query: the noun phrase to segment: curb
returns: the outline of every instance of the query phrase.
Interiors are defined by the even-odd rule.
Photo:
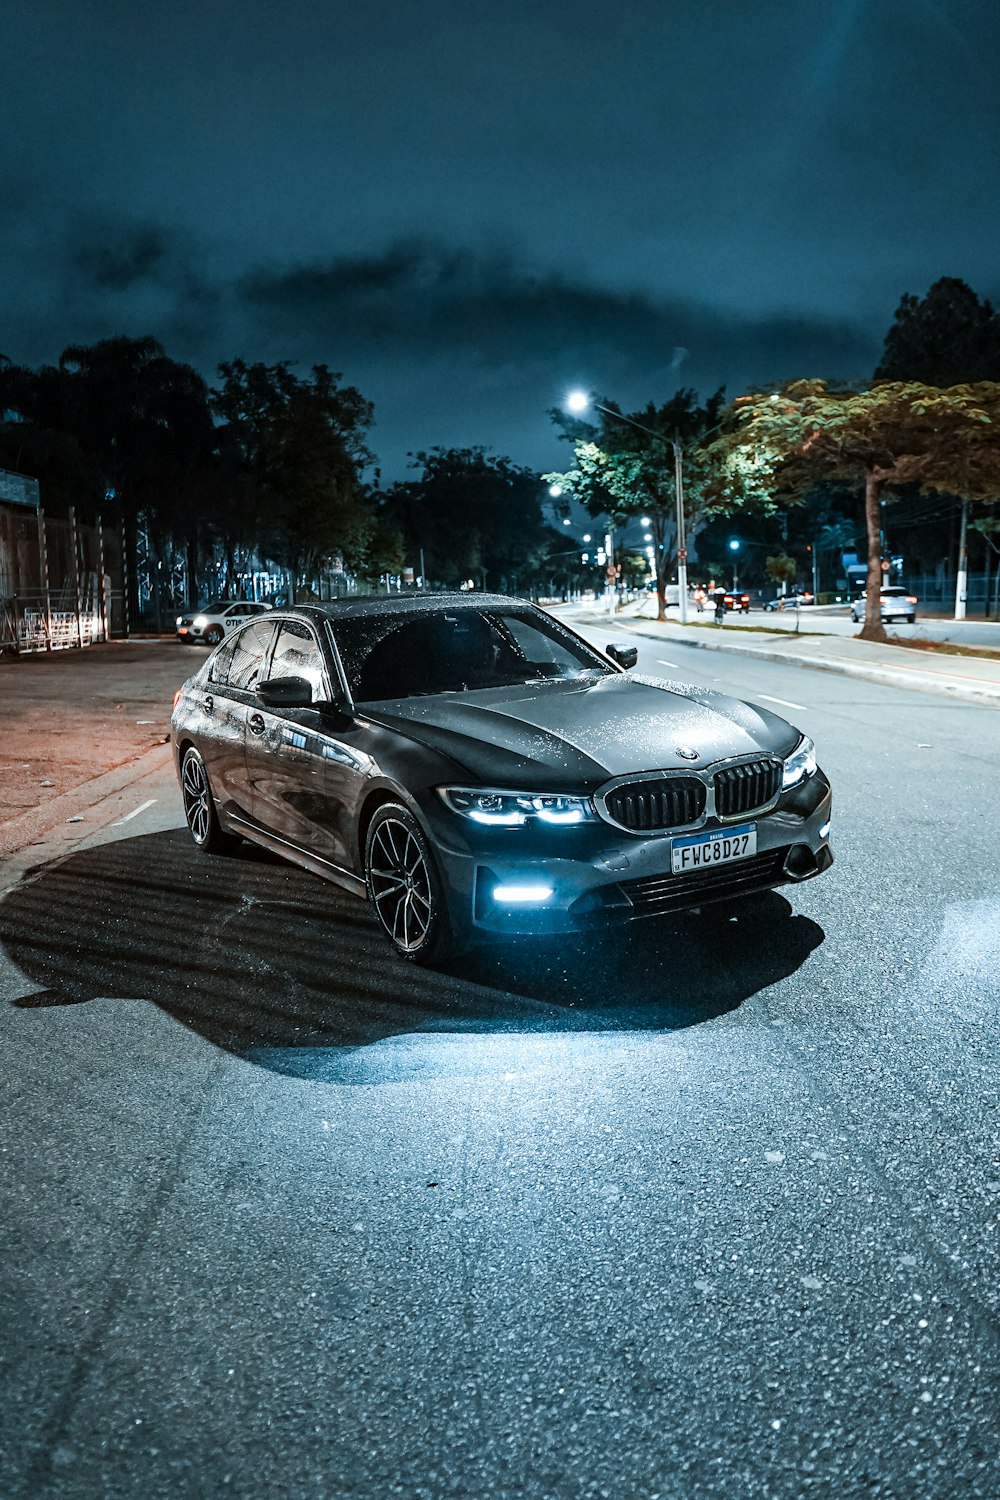
[[[1000,684],[978,687],[966,680],[941,674],[937,682],[927,680],[931,674],[922,669],[900,665],[892,667],[870,664],[839,661],[824,657],[795,655],[761,646],[744,645],[731,641],[693,640],[687,636],[655,634],[629,622],[618,620],[619,626],[649,639],[670,640],[700,649],[728,652],[803,668],[825,671],[893,686],[924,691],[933,694],[992,706],[1000,707]]]
[[[169,763],[173,752],[170,743],[156,745],[137,758],[90,779],[38,807],[31,809],[0,825],[0,858],[9,857],[74,816],[96,805],[103,800]]]

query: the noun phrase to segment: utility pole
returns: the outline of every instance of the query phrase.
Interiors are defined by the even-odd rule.
[[[675,479],[677,518],[678,590],[679,620],[682,625],[688,624],[687,567],[687,555],[685,531],[682,451],[679,435],[673,439],[673,447],[675,463]]]
[[[962,504],[958,564],[954,618],[960,620],[966,618],[967,584],[967,530],[969,507],[969,502],[965,500]]]

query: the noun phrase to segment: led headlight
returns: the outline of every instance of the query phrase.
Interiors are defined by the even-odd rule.
[[[815,774],[817,767],[814,742],[807,737],[803,737],[794,751],[785,759],[782,784],[782,790],[787,790],[797,785],[805,779]]]
[[[446,805],[453,811],[481,825],[504,827],[522,826],[530,820],[542,825],[569,826],[589,820],[595,816],[588,798],[551,794],[444,787],[439,792]]]
[[[199,629],[203,629],[208,623],[207,617],[202,614],[198,614],[194,619],[192,623],[194,628]]]

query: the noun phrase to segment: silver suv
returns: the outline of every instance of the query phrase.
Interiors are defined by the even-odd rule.
[[[883,586],[881,590],[881,616],[883,622],[899,621],[907,623],[914,623],[916,615],[917,597],[909,594],[903,586]],[[852,604],[851,616],[855,623],[860,623],[865,619],[866,603],[864,595]]]

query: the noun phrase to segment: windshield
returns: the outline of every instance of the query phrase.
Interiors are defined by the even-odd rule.
[[[541,680],[564,680],[591,674],[610,674],[615,670],[581,640],[542,613],[531,610],[490,611],[462,608],[451,611],[400,613],[396,611],[335,619],[332,629],[355,703],[518,685]]]

